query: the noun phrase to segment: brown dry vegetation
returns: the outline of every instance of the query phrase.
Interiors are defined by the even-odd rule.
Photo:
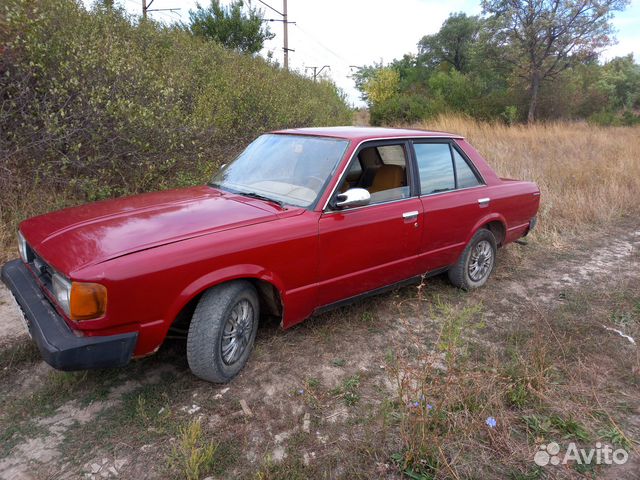
[[[463,133],[502,176],[535,180],[543,191],[539,228],[530,236],[528,248],[514,245],[501,250],[496,271],[486,288],[467,293],[457,291],[440,277],[321,316],[284,333],[273,324],[261,327],[254,355],[242,374],[227,387],[202,383],[189,373],[181,340],[170,342],[156,355],[117,370],[67,373],[48,370],[26,337],[0,348],[0,479],[11,467],[37,478],[90,475],[93,462],[125,460],[119,478],[245,478],[249,479],[310,478],[400,478],[429,479],[488,478],[520,480],[565,479],[637,479],[640,430],[640,356],[636,345],[603,328],[603,324],[640,338],[640,233],[636,214],[640,213],[640,128],[596,128],[581,124],[558,124],[512,127],[444,116],[419,127]],[[625,466],[577,465],[537,468],[532,459],[540,444],[552,441],[592,448],[598,441],[629,450],[631,458]],[[70,201],[63,192],[40,192],[31,208],[27,195],[15,204],[0,204],[13,219],[59,207]],[[13,228],[0,223],[0,243],[13,243]],[[241,399],[252,408],[248,416],[240,406]],[[485,424],[488,416],[496,419],[495,429]],[[42,461],[43,448],[52,458]],[[196,403],[201,410],[187,412]]]
[[[413,126],[417,128],[447,131],[464,135],[481,153],[500,176],[534,181],[541,187],[542,195],[537,236],[543,243],[558,246],[566,246],[566,239],[588,228],[592,230],[604,229],[626,217],[640,214],[640,127],[597,127],[583,123],[557,123],[508,126],[502,123],[488,123],[457,116],[442,116],[435,120]],[[5,199],[0,206],[0,218],[8,220],[0,224],[0,246],[13,250],[17,222],[34,214],[59,208],[80,201],[69,193],[24,185],[21,195]],[[0,259],[8,255],[0,250]]]
[[[485,123],[462,117],[444,116],[415,126],[419,128],[441,130],[464,135],[502,177],[536,181],[542,192],[539,229],[539,238],[557,245],[569,236],[584,230],[602,228],[630,215],[640,214],[640,127],[597,127],[583,123],[556,123],[508,126],[502,123]]]
[[[0,479],[8,465],[30,473],[34,478],[79,477],[107,458],[109,466],[124,461],[119,478],[235,478],[258,479],[410,478],[423,480],[473,478],[524,480],[563,479],[635,479],[638,466],[637,442],[640,437],[639,362],[637,346],[603,328],[603,323],[640,339],[640,300],[638,278],[640,237],[633,222],[610,229],[611,238],[601,239],[595,232],[572,239],[575,248],[559,251],[532,241],[528,247],[513,245],[501,251],[495,275],[485,288],[467,293],[454,289],[441,277],[326,314],[285,332],[268,323],[260,329],[254,354],[242,374],[229,385],[217,386],[199,381],[188,371],[182,342],[169,342],[158,354],[116,370],[64,373],[47,369],[25,338],[0,349],[0,408]],[[628,465],[577,465],[537,468],[532,459],[539,445],[553,441],[590,448],[600,441],[632,452]],[[591,263],[590,252],[598,250],[601,262]],[[52,460],[42,461],[42,449],[48,447]],[[485,423],[489,416],[496,419],[495,429]],[[246,414],[240,402],[246,402],[251,412]]]

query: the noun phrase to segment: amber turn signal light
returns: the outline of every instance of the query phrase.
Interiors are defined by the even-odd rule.
[[[70,297],[70,306],[69,311],[71,320],[81,320],[94,319],[103,316],[106,311],[107,301],[107,289],[102,285],[94,283],[90,283],[72,282]]]

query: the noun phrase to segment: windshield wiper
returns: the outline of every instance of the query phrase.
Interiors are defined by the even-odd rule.
[[[281,201],[274,199],[268,197],[254,192],[238,192],[238,194],[249,197],[277,204],[279,207],[284,209],[284,203]]]

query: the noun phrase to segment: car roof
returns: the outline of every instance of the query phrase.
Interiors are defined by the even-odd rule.
[[[274,131],[275,134],[290,134],[329,137],[361,141],[376,139],[397,138],[427,138],[431,137],[438,138],[455,138],[459,139],[463,138],[462,136],[445,132],[403,128],[360,127],[348,126],[297,128]]]

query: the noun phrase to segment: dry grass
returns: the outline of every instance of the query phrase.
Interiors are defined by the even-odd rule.
[[[602,335],[601,319],[607,317],[613,303],[631,323],[638,319],[639,298],[624,281],[614,289],[596,292],[589,289],[574,293],[570,299],[556,308],[521,319],[509,329],[497,331],[485,325],[482,309],[471,299],[450,303],[436,299],[421,308],[431,318],[437,319],[441,327],[433,351],[428,347],[414,348],[410,355],[398,355],[391,359],[387,367],[397,391],[396,401],[400,450],[390,455],[397,467],[408,477],[422,480],[451,478],[570,479],[603,473],[604,467],[595,465],[571,465],[563,469],[542,471],[532,461],[538,445],[552,441],[565,445],[570,441],[588,447],[599,441],[637,453],[635,440],[625,419],[633,407],[625,404],[626,392],[635,391],[640,358],[636,349],[620,343],[618,338]],[[417,334],[409,342],[416,346],[423,344]]]
[[[587,227],[603,228],[624,216],[640,213],[640,127],[597,127],[582,123],[552,123],[548,124],[507,126],[501,123],[484,123],[461,117],[445,116],[415,126],[421,128],[448,131],[464,135],[474,147],[478,149],[500,176],[534,181],[541,187],[542,195],[538,234],[544,241],[557,245],[563,243],[565,239]]]
[[[509,126],[499,123],[484,123],[457,116],[444,116],[415,126],[420,128],[442,130],[463,134],[485,157],[501,176],[535,181],[543,192],[537,235],[546,243],[558,246],[564,244],[567,238],[586,228],[605,228],[624,216],[640,213],[640,127],[597,127],[581,123],[562,123]],[[0,262],[15,255],[15,231],[20,221],[34,215],[77,203],[78,199],[65,192],[46,190],[41,185],[14,187],[11,192],[0,192]],[[354,121],[363,124],[363,112],[359,112]]]

